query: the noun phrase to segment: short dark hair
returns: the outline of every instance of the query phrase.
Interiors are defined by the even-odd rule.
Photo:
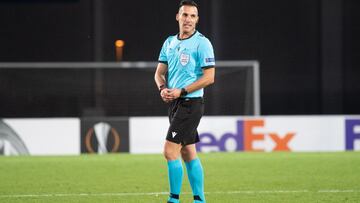
[[[189,6],[193,6],[197,8],[198,8],[198,6],[195,1],[191,0],[182,0],[179,5],[179,10],[182,6],[186,5]]]

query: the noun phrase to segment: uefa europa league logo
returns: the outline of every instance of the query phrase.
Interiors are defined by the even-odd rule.
[[[11,127],[1,120],[0,121],[0,155],[4,154],[5,155],[26,155],[30,154],[25,144],[18,134],[14,131]]]
[[[120,136],[116,129],[110,126],[112,125],[109,124],[104,122],[101,122],[97,123],[91,128],[88,131],[85,138],[85,143],[87,151],[93,153],[104,154],[110,152],[117,152],[120,146]],[[91,141],[94,134],[98,144],[97,149],[97,153],[94,149]],[[109,141],[109,136],[112,136],[113,140],[113,144],[111,150],[108,150],[107,145]]]
[[[103,154],[108,152],[106,148],[106,144],[108,139],[108,137],[111,127],[108,123],[101,122],[96,124],[95,123],[94,128],[95,133],[98,143],[98,152],[99,154]]]

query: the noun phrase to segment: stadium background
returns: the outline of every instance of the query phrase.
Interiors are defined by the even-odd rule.
[[[207,0],[199,0],[200,10],[200,22],[197,28],[212,40],[215,49],[217,60],[256,60],[260,61],[261,93],[261,114],[266,115],[360,114],[359,53],[360,55],[359,0],[276,0],[272,1],[258,0],[227,1]],[[162,43],[168,34],[176,34],[177,24],[174,17],[178,4],[168,0],[147,1],[87,0],[1,0],[0,4],[0,62],[103,62],[115,61],[114,42],[118,39],[125,40],[124,61],[156,61]],[[1,86],[0,117],[56,117],[83,116],[85,108],[92,108],[95,104],[94,85],[88,81],[94,78],[93,72],[71,73],[60,70],[45,74],[35,70],[30,71],[33,77],[30,81],[26,77],[29,73],[22,70],[1,69],[0,80]],[[114,98],[109,98],[109,102],[117,102],[136,94],[140,95],[148,91],[154,91],[155,86],[147,80],[137,77],[135,73],[125,76],[147,87],[134,92],[129,92]],[[119,109],[121,105],[108,105],[105,100],[103,107],[105,116],[132,116],[132,112]],[[38,88],[36,81],[51,81],[56,78],[60,81],[56,89]],[[102,73],[112,76],[110,85],[122,81],[123,74]],[[146,111],[146,115],[165,115],[165,111],[157,110],[152,113]],[[78,84],[92,84],[89,86],[69,88]],[[219,114],[230,114],[219,109]],[[39,95],[50,95],[45,97],[39,99]],[[132,84],[124,84],[126,88]],[[71,85],[64,86],[64,82]]]
[[[119,0],[0,0],[0,202],[165,202],[168,187],[166,165],[161,154],[164,135],[168,124],[165,105],[160,101],[153,79],[153,69],[89,68],[71,68],[71,64],[125,64],[115,62],[114,41],[120,39],[125,41],[123,60],[133,62],[146,61],[155,62],[162,43],[169,34],[175,34],[178,28],[175,19],[178,0],[131,1]],[[242,82],[248,78],[244,73],[217,78],[214,86],[207,88],[206,114],[199,126],[201,141],[197,146],[199,152],[219,152],[215,153],[198,153],[204,165],[206,180],[205,185],[208,202],[241,202],[292,203],[315,202],[337,203],[341,202],[358,203],[360,198],[360,155],[360,85],[359,81],[360,35],[360,0],[198,0],[200,7],[200,23],[197,28],[210,38],[214,46],[217,61],[258,61],[260,66],[261,115],[252,116],[242,110],[238,102],[245,89]],[[40,61],[40,65],[69,63],[68,67],[22,68],[13,66]],[[189,183],[185,177],[181,201],[191,203],[192,195]],[[218,76],[229,70],[218,68]],[[274,153],[253,153],[262,151]]]

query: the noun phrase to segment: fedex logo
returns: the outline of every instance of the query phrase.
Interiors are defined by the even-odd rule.
[[[349,119],[345,120],[345,129],[346,137],[345,135],[346,150],[355,150],[353,149],[357,147],[354,147],[355,142],[356,143],[360,143],[360,119]],[[359,147],[360,145],[360,144],[358,145]]]
[[[236,132],[226,132],[217,138],[213,133],[205,132],[200,134],[200,142],[196,144],[197,151],[204,151],[203,148],[211,148],[217,151],[229,151],[226,147],[226,142],[230,141],[230,140],[236,143],[235,151],[264,151],[264,148],[257,148],[254,146],[255,142],[265,142],[265,139],[269,138],[275,144],[272,151],[291,151],[289,145],[290,141],[295,137],[295,133],[289,132],[284,135],[280,135],[275,132],[255,133],[253,129],[258,128],[264,129],[264,119],[258,119],[256,120],[240,120],[236,121]]]

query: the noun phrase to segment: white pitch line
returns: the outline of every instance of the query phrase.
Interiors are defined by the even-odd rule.
[[[79,196],[150,196],[155,195],[153,196],[162,195],[166,195],[170,193],[168,192],[151,192],[147,193],[67,193],[69,194],[64,193],[44,194],[24,194],[4,195],[0,195],[0,198],[14,198],[33,197],[60,197]]]
[[[322,193],[356,193],[360,191],[352,190],[320,190],[317,192]]]
[[[152,196],[167,195],[170,193],[168,192],[151,192],[147,193],[70,193],[66,194],[66,193],[43,194],[24,194],[0,195],[0,198],[29,198],[34,197],[32,198],[49,197],[64,197],[79,196],[77,197],[84,196]],[[215,194],[251,194],[278,194],[301,193],[360,193],[360,190],[342,190],[331,189],[327,190],[320,190],[316,191],[302,190],[264,190],[254,191],[250,190],[236,191],[221,191],[205,192],[205,194],[210,194],[208,195]],[[191,192],[184,192],[180,194],[191,194]]]
[[[219,192],[213,192],[211,193],[218,194],[262,194],[260,193],[266,194],[283,193],[306,193],[310,191],[306,190],[264,190],[262,191],[235,191]]]

